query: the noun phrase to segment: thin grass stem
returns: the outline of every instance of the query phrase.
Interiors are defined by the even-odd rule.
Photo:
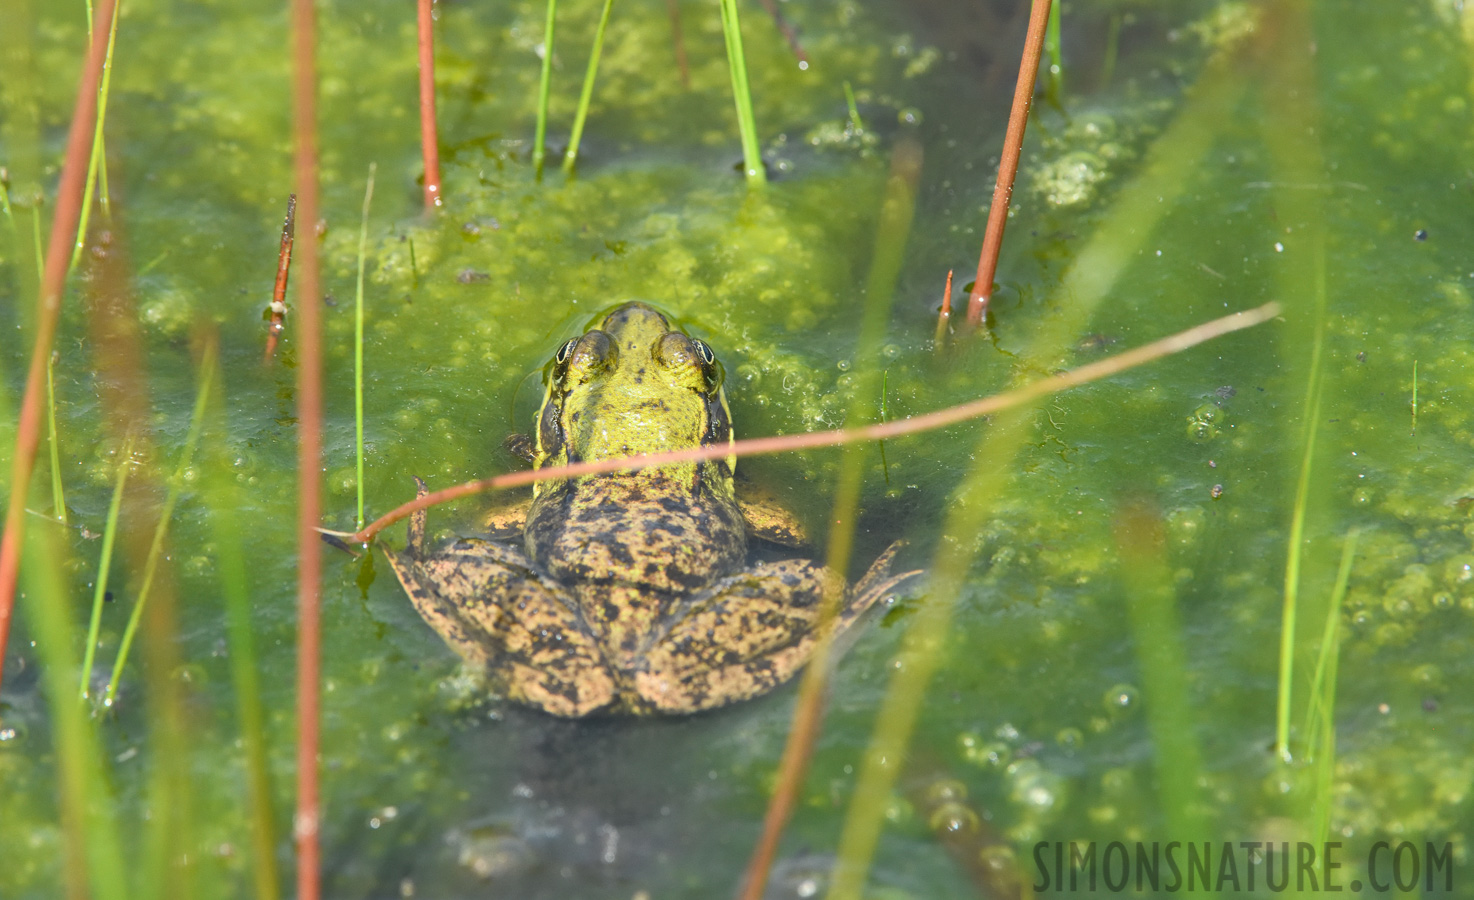
[[[1221,129],[1225,113],[1243,93],[1244,77],[1234,64],[1238,55],[1230,48],[1211,59],[1183,111],[1153,145],[1139,174],[1121,189],[1114,203],[1061,279],[1056,295],[1060,306],[1040,320],[1025,358],[1050,358],[1071,343],[1141,249]],[[933,561],[927,595],[910,618],[897,667],[876,718],[871,742],[860,768],[839,842],[835,875],[827,895],[830,900],[852,900],[860,895],[917,719],[931,677],[940,662],[951,621],[952,606],[966,583],[975,551],[968,542],[943,543]],[[972,456],[977,461],[960,483],[940,533],[959,535],[979,534],[1007,483],[1011,463],[1033,435],[1037,410],[1022,408],[1035,398],[1008,403],[1009,412],[995,416]]]
[[[54,380],[54,368],[56,357],[54,352],[47,361],[47,423],[53,503],[53,514],[62,525],[68,525],[68,514],[64,494],[61,470],[58,435],[56,421],[56,398]]]
[[[1275,753],[1285,763],[1293,759],[1291,743],[1298,619],[1303,598],[1300,584],[1307,554],[1314,467],[1325,381],[1324,348],[1329,319],[1328,306],[1325,218],[1318,195],[1281,187],[1275,204],[1287,220],[1305,224],[1296,228],[1293,248],[1278,274],[1282,296],[1298,298],[1303,304],[1290,319],[1292,329],[1283,348],[1292,362],[1309,357],[1304,372],[1304,393],[1300,410],[1301,456],[1287,539],[1275,727]],[[1316,92],[1313,62],[1297,51],[1313,41],[1310,19],[1302,4],[1288,4],[1278,9],[1274,26],[1267,31],[1274,41],[1265,51],[1272,63],[1259,88],[1269,113],[1263,121],[1262,135],[1281,185],[1313,183],[1325,176],[1326,168],[1318,138]],[[1305,128],[1285,129],[1274,123],[1304,122]]]
[[[884,337],[914,215],[916,189],[922,164],[921,145],[910,139],[897,143],[882,205],[855,354],[857,383],[846,421],[853,426],[874,416],[873,395],[877,380],[884,384],[884,374],[877,379],[872,357]],[[781,836],[795,803],[822,724],[823,700],[827,693],[830,625],[839,611],[844,592],[825,592],[815,629],[820,636],[804,674],[793,722],[779,768],[778,781],[764,819],[764,828],[756,845],[745,876],[742,900],[761,900],[767,888],[768,876]],[[866,445],[852,442],[844,447],[830,521],[838,524],[830,534],[825,562],[830,572],[848,572],[860,500]]]
[[[31,358],[16,428],[15,449],[11,459],[10,493],[4,529],[0,537],[0,659],[7,645],[26,526],[26,500],[39,442],[42,394],[46,364],[51,357],[67,270],[67,253],[78,222],[88,147],[87,137],[93,125],[105,47],[94,35],[78,88],[57,195],[57,202],[38,294],[38,316]],[[103,0],[96,13],[95,31],[110,27],[117,0]]]
[[[991,296],[1014,184],[1021,156],[1021,150],[1036,83],[1044,36],[1051,6],[1051,0],[1033,0],[1019,72],[976,276],[969,300],[967,321],[974,329],[985,325],[988,302]]]
[[[1110,85],[1118,59],[1120,36],[1123,18],[1122,13],[1116,12],[1111,14],[1107,31],[1106,46],[1103,55],[1100,80],[1102,89]]]
[[[1314,748],[1319,738],[1318,729],[1330,707],[1326,700],[1326,691],[1334,698],[1334,682],[1327,682],[1333,673],[1338,650],[1339,618],[1355,557],[1360,532],[1354,528],[1347,535],[1343,543],[1342,554],[1327,613],[1310,690],[1310,700],[1305,719],[1306,744]]]
[[[271,780],[267,764],[263,707],[252,626],[251,577],[243,548],[242,532],[236,511],[242,507],[241,491],[232,476],[224,438],[206,439],[208,489],[212,497],[208,506],[211,531],[216,547],[219,588],[225,602],[227,643],[238,725],[242,740],[252,851],[252,870],[256,900],[278,900],[280,893],[276,855],[276,819],[273,808]],[[213,392],[212,435],[223,435],[224,381],[221,390]],[[206,343],[218,345],[218,336],[211,327]],[[217,361],[214,379],[221,380]]]
[[[761,156],[742,42],[742,38],[736,0],[719,0],[737,117],[743,150],[745,176],[750,187],[760,187],[766,183],[766,174]]]
[[[1326,618],[1311,694],[1311,709],[1307,716],[1307,743],[1313,756],[1314,800],[1312,805],[1311,832],[1313,839],[1323,846],[1329,838],[1333,800],[1332,792],[1335,757],[1335,701],[1339,656],[1339,631],[1341,614],[1355,557],[1359,534],[1354,528],[1344,541],[1342,555]]]
[[[364,293],[364,278],[369,214],[373,192],[376,164],[370,163],[363,202],[358,251],[355,302],[355,323],[354,342],[356,469],[357,505],[357,528],[363,528],[365,502],[364,493],[365,471],[363,415],[363,405]]]
[[[1411,435],[1416,435],[1417,414],[1418,404],[1418,362],[1415,358],[1413,365],[1412,383],[1411,418]]]
[[[1062,105],[1063,95],[1064,71],[1061,42],[1061,3],[1053,3],[1050,8],[1045,38],[1045,51],[1049,56],[1050,64],[1047,70],[1046,87],[1046,95],[1050,102],[1057,106]]]
[[[80,678],[79,694],[81,699],[86,700],[90,694],[91,677],[112,560],[122,499],[132,462],[133,442],[130,435],[123,449],[102,537],[102,542]]]
[[[556,0],[548,0],[547,4],[543,48],[543,54],[537,102],[533,160],[536,178],[541,179],[545,161],[545,149],[552,64],[554,55],[555,37]]]
[[[689,65],[684,41],[679,4],[680,0],[667,0],[668,15],[671,23],[674,51],[683,89],[690,90],[690,82]]]
[[[844,80],[843,86],[850,123],[855,133],[862,133],[865,129],[863,121],[858,110],[856,99],[850,81]]]
[[[116,802],[106,774],[101,746],[92,720],[77,701],[70,678],[78,663],[72,651],[76,635],[69,613],[71,606],[59,572],[64,555],[54,522],[31,530],[26,537],[25,596],[28,622],[32,629],[50,713],[56,753],[56,778],[65,851],[62,865],[71,896],[90,896],[103,900],[125,900],[130,895],[129,882],[134,870],[125,865],[117,828]]]
[[[363,529],[350,535],[332,532],[352,543],[367,543],[390,526],[423,509],[485,491],[515,487],[543,481],[735,456],[750,457],[894,438],[934,430],[1022,406],[1040,398],[1101,379],[1180,352],[1223,335],[1261,324],[1280,315],[1280,304],[1274,302],[1215,319],[1142,346],[1060,374],[1049,376],[1015,389],[921,415],[863,427],[749,439],[682,450],[518,471],[465,483],[425,494],[384,514]]]
[[[1121,578],[1125,587],[1126,607],[1152,744],[1160,804],[1170,833],[1183,836],[1184,842],[1206,838],[1199,797],[1202,766],[1193,705],[1189,693],[1189,672],[1160,510],[1144,499],[1124,502],[1115,517],[1114,529],[1121,560]]]
[[[119,16],[114,14],[109,27],[108,40],[98,99],[92,146],[76,238],[68,268],[73,271],[79,262],[86,240],[91,207],[100,172],[101,174],[101,200],[106,215],[110,217],[110,201],[107,195],[106,168],[106,155],[104,139],[104,130],[109,92],[114,46]]]
[[[166,497],[151,541],[137,598],[124,631],[103,702],[105,706],[111,706],[115,701],[117,688],[144,611],[163,551],[163,546],[176,504],[200,436],[205,406],[207,402],[215,368],[213,355],[216,349],[212,346],[207,348],[207,358],[202,360],[200,383],[179,462],[167,485]]]
[[[569,146],[566,150],[562,166],[565,175],[571,177],[575,171],[579,146],[590,104],[607,25],[614,0],[604,0],[600,17],[579,100],[571,133]]]
[[[45,253],[43,249],[40,207],[39,201],[32,209],[32,238],[34,257],[36,261],[38,279],[44,279],[45,261]]]

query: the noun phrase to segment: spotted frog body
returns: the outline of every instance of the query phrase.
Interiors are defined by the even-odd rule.
[[[426,552],[423,511],[411,521],[409,546],[402,552],[386,551],[392,568],[420,614],[472,666],[486,671],[492,686],[513,700],[568,718],[596,713],[677,714],[701,711],[760,695],[789,679],[811,658],[819,639],[825,594],[839,601],[827,627],[834,636],[851,628],[863,613],[918,573],[890,574],[894,544],[853,588],[839,575],[808,559],[749,562],[749,537],[788,547],[803,542],[791,517],[769,504],[739,501],[734,478],[735,458],[730,457],[538,482],[527,514],[502,518],[503,534],[521,532],[522,542],[468,537]],[[734,437],[720,367],[710,347],[673,328],[663,315],[646,304],[630,301],[612,310],[598,326],[561,345],[552,364],[529,453],[535,469],[731,442]]]

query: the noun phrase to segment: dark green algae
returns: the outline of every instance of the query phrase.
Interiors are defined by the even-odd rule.
[[[370,514],[412,496],[411,473],[440,487],[515,466],[498,443],[527,424],[546,356],[604,308],[635,296],[661,305],[717,349],[741,435],[789,433],[841,425],[858,365],[885,368],[889,417],[913,415],[1157,337],[1214,315],[1278,297],[1287,320],[1045,402],[983,531],[965,536],[936,533],[984,425],[894,441],[868,459],[860,558],[898,535],[912,538],[919,564],[939,542],[962,542],[976,557],[916,736],[1026,856],[1032,840],[1180,840],[1160,802],[1144,682],[1127,622],[1117,512],[1130,501],[1156,509],[1186,656],[1205,837],[1237,841],[1279,835],[1306,815],[1305,762],[1282,768],[1270,756],[1286,531],[1301,454],[1306,353],[1286,335],[1312,308],[1278,287],[1303,223],[1280,220],[1276,165],[1261,143],[1266,111],[1250,88],[1197,172],[1074,346],[1034,348],[1029,321],[1057,307],[1060,274],[1093,228],[1118,227],[1109,202],[1170,120],[1211,48],[1241,31],[1246,4],[1130,9],[1120,68],[1103,89],[1087,75],[1115,4],[1086,4],[1080,15],[1078,98],[1036,115],[1006,254],[992,342],[939,360],[927,345],[945,268],[970,269],[1002,119],[1000,100],[969,93],[986,80],[966,41],[914,14],[850,5],[792,11],[815,66],[802,74],[759,9],[746,13],[758,121],[777,178],[762,197],[743,189],[716,16],[683,6],[694,89],[684,92],[674,71],[663,8],[616,8],[578,180],[535,179],[526,160],[542,8],[531,3],[442,9],[439,75],[449,208],[426,220],[415,217],[412,25],[392,4],[322,8],[327,379],[326,526],[352,526],[351,307],[358,202],[369,159],[381,165],[368,263],[367,425]],[[1357,849],[1389,834],[1453,843],[1462,866],[1470,820],[1471,510],[1467,259],[1468,73],[1451,7],[1388,5],[1344,15],[1314,6],[1324,179],[1316,187],[1327,227],[1326,373],[1302,594],[1324,599],[1344,534],[1362,531],[1342,625],[1332,836]],[[210,515],[213,477],[226,470],[241,491],[282,858],[288,853],[293,727],[293,336],[276,368],[260,368],[260,327],[289,172],[283,19],[261,26],[253,9],[127,5],[113,96],[120,206],[137,282],[165,472],[178,454],[192,396],[190,329],[204,315],[225,326],[224,457],[191,472],[172,536],[193,756],[160,761],[145,730],[143,681],[127,676],[121,708],[100,722],[123,824],[144,820],[149,768],[185,764],[195,777],[194,879],[214,896],[243,891],[251,861]],[[329,556],[325,585],[324,743],[326,879],[334,896],[379,896],[413,882],[421,896],[486,889],[526,896],[707,896],[734,883],[755,833],[787,727],[792,692],[684,721],[566,725],[484,701],[379,565]],[[8,789],[0,831],[5,896],[54,895],[61,864],[51,729],[24,620],[7,659],[0,769]],[[830,850],[914,599],[874,623],[842,663],[825,730],[785,849]],[[852,347],[890,147],[908,128],[927,152],[918,219],[888,338],[867,360]],[[119,449],[103,428],[80,305],[70,304],[57,349],[64,470],[74,521],[100,532]],[[962,896],[970,890],[902,792],[896,794],[873,880],[875,896]],[[44,153],[56,158],[81,29],[48,11],[36,49]],[[790,498],[821,535],[837,454],[812,453],[742,464]],[[567,123],[596,11],[570,9],[560,28],[552,121]],[[142,561],[119,561],[98,658],[110,664]],[[98,545],[77,530],[64,566],[81,619]],[[473,531],[483,500],[432,510],[432,532]],[[9,398],[18,397],[27,343],[18,330],[3,341]],[[846,132],[842,80],[858,89],[869,137]],[[2,240],[10,308],[28,258]],[[990,104],[994,122],[970,124],[948,115],[966,103]],[[1420,364],[1417,434],[1410,411],[1413,360]],[[47,508],[42,474],[30,505]]]

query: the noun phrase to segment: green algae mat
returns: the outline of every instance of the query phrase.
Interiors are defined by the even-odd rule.
[[[865,447],[859,519],[832,521],[840,451],[806,451],[739,462],[739,468],[801,516],[820,549],[835,528],[855,528],[854,576],[894,539],[930,580],[863,625],[836,665],[824,725],[766,896],[816,897],[865,864],[863,897],[995,897],[1007,871],[1036,894],[1200,891],[1470,894],[1474,718],[1474,402],[1474,230],[1470,224],[1474,16],[1452,0],[1391,4],[1085,0],[1063,7],[1059,80],[1042,72],[986,334],[934,336],[948,269],[962,306],[985,222],[1027,11],[1019,2],[776,4],[804,59],[761,4],[742,5],[742,27],[767,187],[747,187],[717,3],[614,5],[575,178],[530,164],[546,12],[543,4],[441,2],[436,27],[444,208],[421,212],[414,11],[402,2],[319,3],[322,223],[298,222],[298,243],[319,235],[324,275],[324,304],[324,528],[355,529],[354,303],[364,182],[377,165],[365,260],[365,498],[370,519],[413,497],[415,475],[435,489],[522,467],[502,439],[530,428],[553,351],[618,302],[649,301],[716,349],[739,438],[911,417],[1080,366],[1224,314],[1278,300],[1280,317],[1156,363],[977,422]],[[0,897],[277,897],[290,891],[295,766],[297,341],[291,314],[273,362],[262,363],[278,237],[292,178],[287,11],[281,4],[124,0],[117,33],[106,126],[108,199],[68,286],[53,366],[55,438],[44,435],[28,497],[30,539],[0,700]],[[489,697],[415,612],[383,560],[327,549],[323,582],[322,880],[328,897],[730,897],[759,832],[797,697],[793,686],[713,713],[677,718],[560,721]],[[34,326],[38,238],[46,234],[86,35],[85,4],[2,0],[0,16],[0,159],[7,197],[0,237],[0,463],[9,461]],[[563,2],[553,52],[549,161],[565,147],[601,4]],[[173,492],[143,623],[110,705],[101,702],[147,573],[150,543]],[[498,498],[480,495],[431,510],[431,539],[475,534]],[[90,671],[81,669],[111,500],[127,472]],[[914,175],[910,232],[885,210],[895,160]],[[883,337],[857,343],[866,304],[891,300]],[[900,260],[892,292],[875,264]]]

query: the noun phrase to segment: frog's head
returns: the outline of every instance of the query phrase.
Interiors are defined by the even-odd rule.
[[[645,303],[628,302],[612,310],[599,325],[561,345],[548,369],[546,395],[537,417],[535,468],[687,448],[733,440],[730,415],[722,387],[722,370],[709,345],[673,328],[665,316]],[[725,460],[729,479],[732,459]]]

